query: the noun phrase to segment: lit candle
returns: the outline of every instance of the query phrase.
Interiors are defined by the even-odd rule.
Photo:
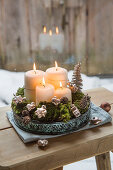
[[[43,50],[48,47],[50,46],[50,36],[52,32],[53,31],[50,32],[49,30],[50,34],[47,33],[47,30],[45,26],[44,26],[43,31],[44,32],[39,35],[39,41],[40,49]]]
[[[49,35],[52,36],[52,30],[49,30]]]
[[[62,83],[60,81],[60,87],[59,88],[55,90],[55,92],[54,96],[55,96],[60,99],[62,97],[67,97],[69,101],[72,101],[71,92],[72,91],[68,88],[62,87]]]
[[[37,106],[42,100],[42,102],[46,101],[47,102],[51,102],[51,100],[54,96],[54,87],[50,84],[45,83],[45,81],[43,77],[43,82],[41,86],[37,86],[36,89],[36,102]]]
[[[46,81],[50,84],[52,84],[55,88],[55,89],[59,87],[59,83],[61,82],[63,86],[63,87],[67,87],[68,75],[67,70],[63,68],[59,67],[58,66],[57,62],[55,60],[55,67],[50,68],[46,70]]]
[[[57,26],[56,28],[56,32],[57,33],[53,34],[51,44],[51,48],[58,51],[60,53],[62,53],[64,48],[64,34],[63,33],[59,33],[59,30]]]
[[[36,70],[36,66],[34,62],[33,69],[33,70],[28,71],[25,73],[24,80],[25,89],[24,92],[27,99],[28,100],[35,102],[36,96],[36,86],[41,84],[42,83],[43,75],[44,77],[44,72],[40,70]]]

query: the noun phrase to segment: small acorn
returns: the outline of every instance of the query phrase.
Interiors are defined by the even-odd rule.
[[[111,110],[111,106],[112,102],[111,104],[107,102],[102,102],[104,103],[101,103],[100,107],[107,112],[109,112]]]

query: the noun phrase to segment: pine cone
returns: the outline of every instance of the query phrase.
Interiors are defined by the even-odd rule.
[[[22,111],[22,116],[24,117],[25,116],[29,116],[29,111],[25,110]]]
[[[31,119],[30,116],[27,116],[23,117],[23,121],[26,125],[27,124],[29,123]]]
[[[68,103],[68,98],[66,97],[62,97],[60,100],[61,103],[66,104]]]
[[[80,106],[82,109],[85,109],[90,101],[90,97],[87,95],[86,95],[81,99]]]

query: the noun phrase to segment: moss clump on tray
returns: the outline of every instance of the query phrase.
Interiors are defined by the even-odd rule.
[[[37,120],[43,123],[44,122],[48,123],[57,122],[61,121],[66,122],[74,118],[75,118],[72,112],[71,108],[71,104],[68,100],[68,102],[64,104],[65,103],[60,103],[58,104],[60,105],[56,106],[51,102],[40,102],[38,106],[35,106],[35,108],[33,110],[29,111],[29,115],[32,120]],[[83,114],[89,109],[90,101],[91,100],[85,100],[85,106],[84,103],[84,97],[85,95],[81,92],[79,91],[75,93],[72,93],[72,99],[74,104],[79,110],[81,114]],[[12,102],[11,106],[13,111],[21,117],[23,116],[22,114],[23,110],[27,110],[26,106],[32,102],[25,100],[24,100],[20,103],[16,104],[14,100],[12,100]],[[46,106],[47,114],[46,113],[45,117],[38,118],[35,113],[36,109],[42,107],[42,105],[44,105]],[[16,95],[24,97],[24,88],[19,88],[17,91]],[[84,105],[85,107],[83,107]]]

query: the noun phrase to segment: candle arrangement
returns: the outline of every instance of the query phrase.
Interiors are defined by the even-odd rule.
[[[56,30],[54,34],[51,29],[47,34],[47,30],[45,26],[44,25],[43,32],[44,33],[40,33],[39,37],[39,41],[40,49],[43,50],[49,47],[54,50],[56,50],[60,53],[62,53],[64,48],[64,34],[59,32],[58,26],[57,28],[56,26]]]
[[[73,75],[72,80],[71,82],[68,82],[68,77],[67,70],[63,68],[58,66],[57,62],[55,60],[55,67],[49,68],[44,73],[42,70],[38,70],[36,69],[36,65],[34,63],[33,69],[25,73],[24,82],[24,88],[19,88],[16,94],[12,100],[12,109],[14,114],[15,120],[19,126],[23,127],[26,130],[30,129],[30,131],[47,134],[62,133],[72,129],[76,127],[77,128],[85,123],[89,120],[90,112],[90,96],[86,95],[81,91],[82,87],[82,80],[81,76],[80,69],[81,64],[79,63],[75,66]],[[54,122],[61,122],[60,126],[58,123],[57,123],[53,125]],[[65,124],[61,124],[64,122],[69,122],[68,124],[64,123]],[[33,121],[37,121],[34,124]],[[79,119],[79,124],[78,122]]]

